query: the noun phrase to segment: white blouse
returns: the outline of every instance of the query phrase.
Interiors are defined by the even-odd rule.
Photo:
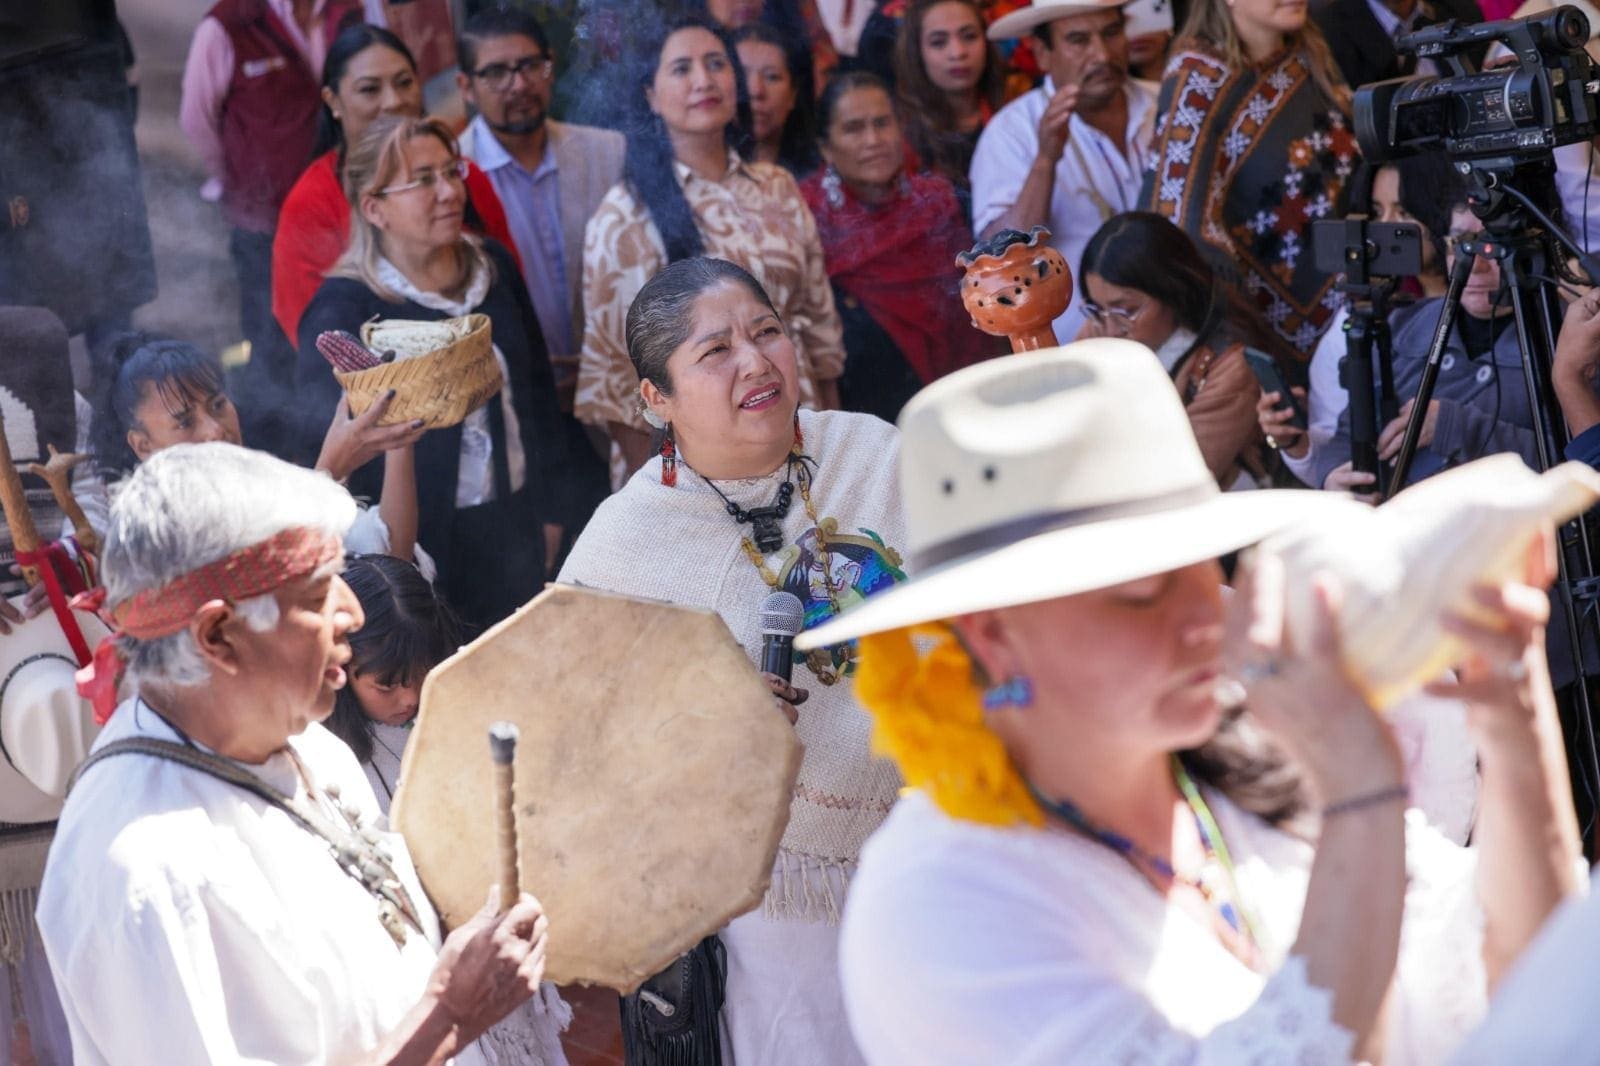
[[[921,792],[908,791],[866,849],[846,910],[841,940],[841,969],[851,1026],[870,1064],[1004,1063],[1015,1066],[1073,1063],[1201,1064],[1349,1062],[1353,1037],[1331,1020],[1331,995],[1308,982],[1303,959],[1286,955],[1297,933],[1312,857],[1311,846],[1239,810],[1218,794],[1207,795],[1235,861],[1240,891],[1261,922],[1271,975],[1254,972],[1226,950],[1207,926],[1165,899],[1130,863],[1095,841],[1058,829],[1000,829],[950,818]],[[1474,855],[1439,838],[1414,812],[1408,815],[1408,892],[1385,1057],[1387,1066],[1438,1063],[1484,1013],[1486,980],[1481,958],[1483,920],[1473,888]]]

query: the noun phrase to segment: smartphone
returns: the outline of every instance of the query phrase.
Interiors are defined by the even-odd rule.
[[[1308,428],[1308,418],[1305,410],[1290,388],[1273,358],[1260,350],[1245,347],[1244,357],[1264,393],[1277,392],[1280,398],[1275,410],[1294,412],[1289,424],[1303,431]]]
[[[1353,218],[1315,221],[1312,226],[1313,253],[1318,271],[1332,275],[1349,274],[1352,260],[1358,258],[1365,260],[1365,272],[1368,277],[1406,277],[1422,273],[1422,232],[1416,223],[1389,223]]]

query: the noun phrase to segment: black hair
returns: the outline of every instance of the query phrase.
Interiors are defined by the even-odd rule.
[[[845,94],[855,90],[873,89],[883,92],[889,100],[892,110],[894,101],[892,92],[882,78],[870,72],[862,70],[836,70],[828,77],[817,103],[818,127],[819,138],[826,141],[833,124],[834,114],[839,102]]]
[[[786,68],[795,93],[795,103],[781,132],[777,162],[799,179],[820,166],[820,158],[816,145],[816,123],[814,113],[815,88],[813,63],[809,51],[796,47],[777,29],[769,23],[756,22],[742,28],[731,36],[734,46],[747,42],[763,43],[778,48],[783,55]],[[753,147],[753,132],[748,141]],[[739,146],[741,152],[746,151],[746,145]],[[744,94],[748,100],[748,82]]]
[[[542,25],[532,14],[520,8],[505,6],[495,6],[478,11],[467,18],[458,35],[457,42],[458,65],[462,72],[472,75],[477,66],[477,49],[483,42],[493,39],[515,36],[527,37],[536,43],[545,57],[552,57],[549,41]]]
[[[695,256],[673,262],[655,274],[641,289],[630,306],[626,316],[625,335],[628,354],[640,379],[649,381],[665,396],[674,391],[666,368],[670,356],[687,338],[692,325],[693,304],[705,291],[725,283],[739,283],[781,319],[764,287],[746,270],[725,260],[703,256]]]
[[[1208,343],[1218,348],[1236,341],[1271,353],[1287,371],[1293,369],[1298,361],[1236,287],[1221,279],[1186,232],[1158,213],[1138,211],[1121,213],[1107,220],[1091,237],[1082,254],[1077,280],[1083,300],[1088,300],[1087,276],[1094,273],[1110,284],[1136,289],[1171,309],[1179,325],[1196,334],[1195,346]]]
[[[350,63],[355,57],[373,46],[384,46],[400,54],[416,74],[417,64],[413,54],[401,39],[386,29],[366,23],[352,23],[343,28],[328,46],[323,68],[322,87],[336,93],[339,82],[343,79]],[[313,161],[331,150],[337,149],[342,157],[346,146],[342,124],[336,119],[327,103],[320,104],[317,133],[311,157]]]
[[[750,125],[748,100],[742,67],[726,33],[711,20],[692,15],[672,18],[659,28],[632,58],[633,76],[628,104],[630,112],[624,128],[627,138],[623,176],[631,191],[647,210],[663,240],[669,263],[703,254],[704,243],[674,167],[675,160],[668,133],[661,119],[648,108],[644,89],[653,82],[665,44],[675,33],[696,28],[712,34],[723,44],[734,73],[737,99],[734,119],[725,130],[725,140],[731,147],[747,139]]]
[[[127,433],[137,425],[135,410],[151,387],[171,412],[187,405],[204,402],[225,390],[225,377],[219,361],[184,341],[131,330],[111,338],[95,352],[93,380],[96,384],[90,433],[91,448],[97,468],[108,477],[130,473],[140,462],[127,442]]]
[[[959,187],[967,187],[973,145],[969,135],[958,128],[955,112],[945,92],[937,87],[928,76],[922,53],[922,35],[926,17],[932,8],[950,0],[910,0],[897,32],[893,50],[894,94],[906,139],[926,169],[946,175]],[[985,40],[984,67],[975,88],[977,97],[993,112],[999,111],[1005,102],[1005,64],[994,42]],[[982,35],[987,24],[979,0],[954,0],[967,7],[976,20],[978,32]]]
[[[1451,215],[1455,209],[1468,207],[1468,190],[1465,180],[1443,152],[1405,157],[1393,163],[1399,173],[1400,201],[1402,208],[1425,228],[1436,253],[1437,268],[1442,274],[1446,269],[1445,239],[1450,231]]]
[[[374,675],[382,685],[418,684],[432,668],[456,651],[462,640],[460,621],[413,564],[385,554],[349,556],[342,576],[362,606],[366,622],[350,636],[352,651],[349,674]],[[349,682],[337,693],[334,711],[323,724],[350,747],[360,763],[370,762],[373,752],[373,729]]]

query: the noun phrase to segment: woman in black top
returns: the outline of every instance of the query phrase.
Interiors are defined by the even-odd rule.
[[[344,176],[346,194],[355,209],[351,245],[303,315],[297,377],[308,418],[327,417],[341,390],[314,342],[323,330],[357,331],[369,319],[438,320],[471,313],[487,314],[508,387],[460,424],[430,432],[416,445],[420,543],[437,559],[442,592],[470,626],[492,625],[537,593],[556,558],[574,494],[565,429],[537,319],[513,259],[503,247],[462,234],[464,164],[449,130],[435,120],[390,118],[377,121],[347,154]],[[350,479],[358,495],[376,484],[375,469],[363,468]]]

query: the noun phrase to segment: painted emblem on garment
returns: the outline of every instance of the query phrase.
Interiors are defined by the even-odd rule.
[[[778,555],[778,588],[799,597],[805,609],[805,629],[813,628],[829,618],[906,579],[901,553],[886,544],[878,533],[862,527],[852,534],[839,534],[837,519],[825,516],[816,527],[807,530],[797,542],[784,548]],[[826,685],[854,672],[855,644],[851,643],[795,656],[796,662],[805,665]],[[826,542],[827,552],[819,551],[819,542]]]

